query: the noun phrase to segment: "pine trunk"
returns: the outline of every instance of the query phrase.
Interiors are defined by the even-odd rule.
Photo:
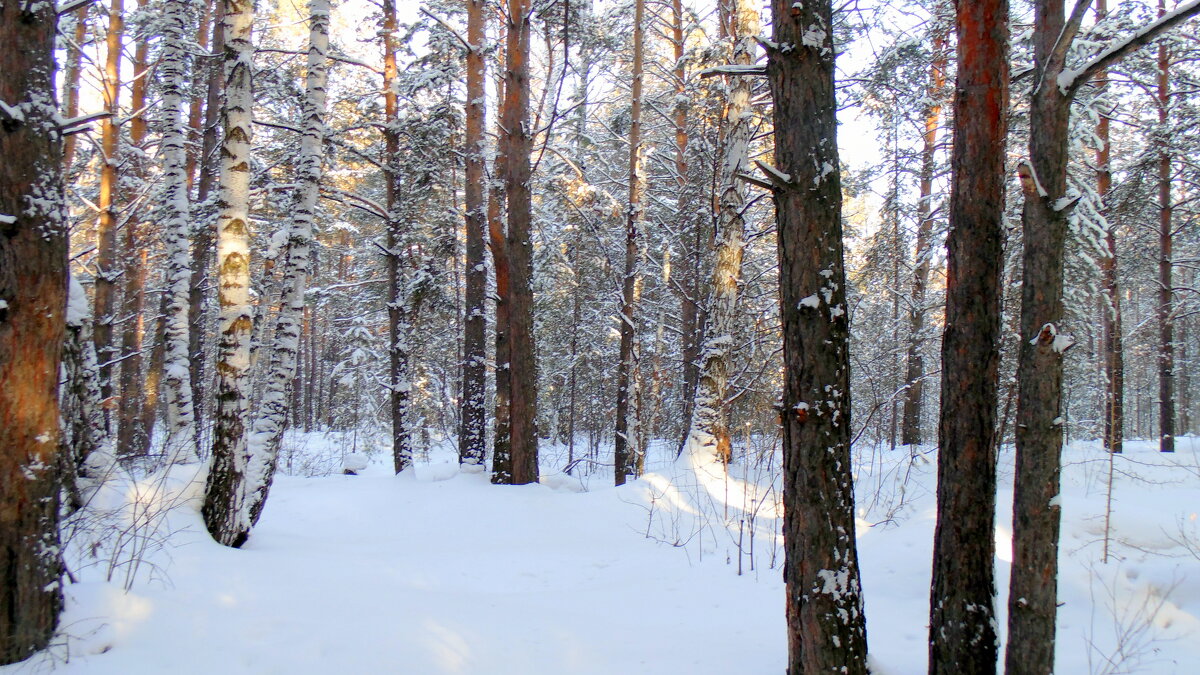
[[[1062,441],[1062,391],[1063,355],[1071,340],[1059,331],[1064,317],[1063,300],[1064,243],[1067,235],[1067,209],[1056,208],[1058,200],[1065,197],[1068,144],[1069,100],[1057,83],[1064,59],[1054,51],[1065,26],[1063,0],[1039,0],[1035,3],[1034,58],[1038,85],[1031,97],[1029,161],[1019,168],[1024,196],[1022,219],[1024,242],[1016,427],[1016,464],[1013,516],[1013,561],[1009,595],[1009,634],[1006,655],[1006,672],[1015,675],[1049,675],[1053,670],[1057,592],[1057,567],[1060,509],[1058,502]]]
[[[79,92],[82,69],[83,51],[82,46],[87,38],[88,5],[84,5],[73,13],[74,24],[70,43],[68,43],[66,65],[64,69],[63,100],[62,104],[64,115],[67,119],[74,119],[79,113]],[[63,139],[63,171],[64,177],[68,175],[73,165],[78,134],[70,134]]]
[[[915,263],[910,304],[910,329],[906,361],[905,387],[901,431],[901,444],[913,446],[923,443],[922,424],[924,394],[925,366],[922,346],[926,339],[926,299],[933,249],[933,182],[935,171],[935,157],[948,58],[947,51],[949,25],[938,27],[933,39],[933,52],[927,96],[930,103],[925,113],[925,123],[919,180],[918,224],[915,246]]]
[[[467,79],[464,153],[466,162],[464,182],[465,200],[465,309],[459,449],[459,462],[465,466],[482,468],[485,460],[486,430],[486,314],[485,301],[487,281],[484,239],[486,224],[484,160],[484,129],[485,121],[484,0],[467,0],[467,39],[470,45],[467,55]]]
[[[942,349],[942,392],[939,425],[938,486],[938,518],[935,532],[929,642],[929,672],[933,674],[995,674],[998,648],[995,613],[994,538],[996,480],[996,426],[1003,262],[1003,216],[1005,196],[1005,151],[1008,104],[1008,0],[957,4],[958,68],[955,105],[946,290],[946,318]]]
[[[223,142],[221,156],[217,250],[219,319],[216,370],[216,404],[212,459],[202,511],[208,530],[218,542],[227,546],[240,547],[247,539],[251,524],[246,502],[246,482],[249,465],[247,417],[249,394],[250,337],[253,325],[253,309],[250,296],[249,205],[253,46],[251,39],[253,4],[251,0],[223,0],[225,94],[222,109]]]
[[[0,580],[0,665],[18,662],[47,645],[53,635],[63,603],[61,583],[62,566],[58,530],[59,504],[58,446],[60,423],[57,393],[67,305],[67,226],[61,175],[62,152],[54,85],[54,52],[56,17],[55,3],[3,0],[0,4],[0,99],[0,188]]]
[[[1110,452],[1121,453],[1123,448],[1124,422],[1124,383],[1123,332],[1119,286],[1115,225],[1106,224],[1104,244],[1107,255],[1100,261],[1103,294],[1102,307],[1102,325],[1105,384],[1104,414],[1104,445]],[[1096,148],[1096,166],[1097,195],[1100,201],[1101,213],[1107,212],[1105,203],[1112,186],[1110,131],[1110,122],[1107,114],[1101,113],[1095,132],[1100,145]],[[1107,14],[1106,0],[1098,0],[1095,10],[1097,23],[1103,21]],[[1107,70],[1098,73],[1096,84],[1098,88],[1106,88],[1108,81]]]
[[[841,214],[842,198],[838,159],[832,3],[826,0],[801,4],[786,0],[773,0],[773,48],[768,51],[767,73],[774,102],[775,158],[778,168],[772,171],[778,238],[784,377],[781,411],[783,460],[784,542],[789,675],[838,672],[853,675],[868,673],[866,630],[857,558],[850,442],[849,334]]]
[[[533,334],[531,165],[532,138],[529,117],[530,78],[529,65],[532,10],[528,0],[508,0],[508,23],[501,145],[507,210],[506,254],[509,270],[507,305],[508,360],[506,364],[510,385],[510,428],[511,482],[518,485],[538,482],[537,389],[537,368]]]
[[[99,215],[96,231],[97,241],[96,268],[93,297],[94,331],[93,335],[99,364],[102,396],[107,400],[115,394],[112,372],[116,357],[113,340],[116,281],[120,276],[116,258],[117,215],[114,201],[117,187],[117,169],[120,133],[120,66],[124,25],[123,18],[123,0],[111,0],[109,10],[109,22],[106,40],[106,55],[102,92],[106,112],[110,115],[101,124],[101,163],[99,193],[97,204]]]
[[[631,77],[632,103],[629,137],[629,191],[626,224],[625,260],[620,311],[620,338],[617,389],[614,464],[614,481],[618,486],[637,476],[637,449],[635,441],[638,413],[633,394],[637,365],[636,343],[638,327],[636,316],[638,288],[640,284],[640,247],[638,236],[642,224],[645,192],[645,180],[642,168],[641,113],[642,107],[644,43],[644,0],[635,0],[635,13],[633,39],[633,69]]]
[[[1160,429],[1160,451],[1166,453],[1175,452],[1175,403],[1173,315],[1172,256],[1173,239],[1172,226],[1173,213],[1171,189],[1172,160],[1164,137],[1159,151],[1158,168],[1159,224],[1159,282],[1157,314],[1159,334],[1158,362]],[[1168,49],[1165,42],[1158,45],[1157,99],[1160,128],[1165,130],[1169,119],[1169,108],[1170,62]],[[1165,15],[1165,0],[1159,0],[1159,16]]]

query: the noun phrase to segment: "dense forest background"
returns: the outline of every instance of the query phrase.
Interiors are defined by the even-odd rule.
[[[339,433],[345,455],[387,456],[398,474],[450,441],[467,473],[489,471],[493,483],[537,483],[542,467],[624,483],[642,475],[652,445],[731,467],[778,443],[785,510],[828,516],[827,528],[795,515],[783,531],[797,549],[833,558],[784,572],[793,590],[824,580],[831,615],[789,614],[794,664],[851,663],[866,672],[862,622],[827,617],[860,609],[849,458],[901,453],[910,464],[929,461],[941,438],[939,515],[956,525],[973,495],[994,508],[996,448],[1016,444],[1019,520],[1045,525],[1016,566],[1033,574],[1057,550],[1059,457],[1064,441],[1098,439],[1114,454],[1130,439],[1153,441],[1165,453],[1200,426],[1200,384],[1189,374],[1199,354],[1200,52],[1192,2],[984,2],[979,17],[951,2],[794,3],[749,1],[393,0],[152,0],[21,4],[5,0],[5,21],[16,46],[0,68],[58,77],[0,90],[6,134],[42,119],[19,105],[40,85],[59,103],[43,134],[53,145],[30,171],[59,191],[69,271],[59,404],[62,426],[56,478],[67,509],[78,509],[112,465],[143,473],[200,461],[209,466],[202,517],[217,542],[240,548],[260,518],[275,474],[323,470],[293,464],[284,431]],[[980,571],[939,529],[934,589],[963,574],[965,625],[992,625],[993,573]],[[1039,601],[1032,590],[1013,595],[1011,643],[1035,646],[1008,666],[1042,672],[1045,616],[1021,624],[1027,596],[1054,623],[1054,587]],[[933,647],[931,663],[958,673],[975,638],[968,629]],[[30,16],[57,26],[43,64],[20,32]],[[990,566],[993,508],[985,520],[961,526]],[[996,663],[995,625],[976,635],[992,646],[979,663]],[[971,97],[988,86],[993,117]],[[824,630],[838,647],[813,657]],[[934,606],[934,626],[960,620]],[[977,223],[994,226],[982,239],[966,239]]]

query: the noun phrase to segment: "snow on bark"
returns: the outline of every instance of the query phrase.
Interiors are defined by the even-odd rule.
[[[239,547],[246,541],[251,524],[246,502],[244,485],[249,467],[248,436],[246,427],[249,392],[250,340],[253,324],[250,290],[249,246],[249,200],[253,45],[251,39],[253,0],[224,0],[225,75],[226,87],[222,113],[224,135],[220,173],[217,257],[218,268],[219,336],[215,367],[217,376],[214,439],[203,513],[208,530],[218,542],[228,546]]]
[[[60,463],[63,479],[63,492],[70,508],[75,509],[86,503],[89,495],[109,473],[114,457],[106,431],[101,403],[97,358],[92,338],[92,319],[86,291],[72,274],[68,294],[66,329],[58,390],[60,403]]]
[[[728,90],[724,114],[726,129],[724,154],[720,173],[721,189],[718,214],[716,258],[712,275],[709,317],[705,332],[699,381],[697,387],[688,445],[691,450],[714,454],[726,463],[732,456],[727,407],[729,364],[744,246],[744,223],[745,187],[739,176],[747,171],[749,162],[749,146],[753,130],[750,111],[751,83],[747,78],[735,78]],[[755,62],[755,39],[759,31],[760,19],[756,3],[749,0],[732,0],[734,39],[731,67],[747,67]]]
[[[309,0],[310,32],[305,98],[302,111],[303,125],[293,217],[287,233],[287,249],[282,280],[282,296],[273,334],[267,378],[261,402],[262,412],[255,421],[250,441],[251,470],[248,476],[248,509],[252,524],[257,522],[272,482],[289,407],[291,385],[295,376],[313,234],[313,227],[322,175],[323,146],[325,138],[326,92],[330,10],[329,0]]]
[[[192,392],[189,351],[190,255],[190,211],[186,169],[186,130],[183,118],[184,80],[187,71],[188,53],[185,39],[188,23],[188,7],[186,2],[168,2],[163,5],[163,45],[157,74],[162,88],[162,142],[160,151],[163,174],[163,237],[166,265],[166,311],[165,316],[163,385],[166,403],[166,430],[168,453],[177,449],[192,460],[196,429]]]

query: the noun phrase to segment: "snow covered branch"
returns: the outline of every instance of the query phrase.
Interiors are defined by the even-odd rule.
[[[719,75],[742,76],[766,76],[766,66],[758,64],[747,65],[735,64],[729,64],[701,70],[699,74],[701,78],[707,78]]]
[[[1081,86],[1092,79],[1096,74],[1110,65],[1149,43],[1161,35],[1200,13],[1200,0],[1194,0],[1180,6],[1140,29],[1126,39],[1113,44],[1080,68],[1065,70],[1058,76],[1058,85],[1066,97],[1073,97]]]

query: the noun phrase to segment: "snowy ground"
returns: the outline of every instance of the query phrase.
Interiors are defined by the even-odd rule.
[[[645,479],[616,490],[602,467],[583,477],[561,475],[565,449],[547,448],[542,486],[492,487],[483,474],[459,474],[448,446],[432,452],[412,475],[390,476],[390,460],[379,455],[362,476],[301,476],[335,469],[344,450],[360,441],[336,434],[292,438],[291,473],[277,480],[262,521],[243,550],[224,549],[207,538],[196,508],[195,466],[139,481],[115,481],[93,500],[97,507],[70,541],[70,566],[79,583],[68,584],[61,636],[50,651],[0,673],[260,673],[715,674],[783,672],[786,655],[777,486],[768,479],[779,460],[768,439],[755,439],[730,479],[672,463],[668,448],[657,447]],[[1058,673],[1194,673],[1200,654],[1200,442],[1181,438],[1178,454],[1162,457],[1146,443],[1131,442],[1115,466],[1110,563],[1102,563],[1108,458],[1095,444],[1074,444],[1065,455]],[[872,659],[880,675],[923,674],[934,510],[932,454],[910,462],[908,452],[858,450],[859,544]],[[1011,452],[1002,453],[997,566],[1002,613],[1008,576]]]

